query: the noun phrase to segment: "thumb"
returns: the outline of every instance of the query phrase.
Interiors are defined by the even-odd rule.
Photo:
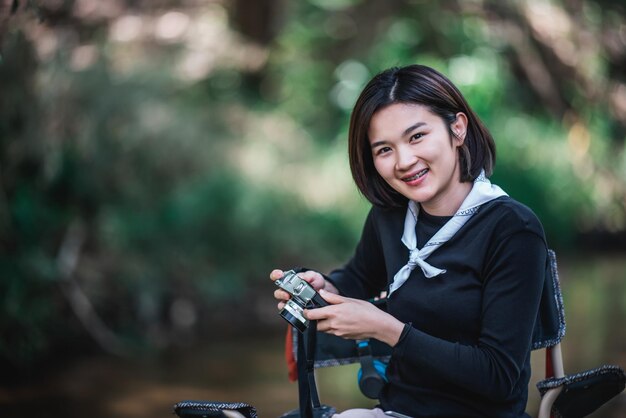
[[[328,303],[333,304],[337,304],[342,303],[346,301],[346,298],[340,295],[321,289],[319,292],[323,299],[327,301]]]

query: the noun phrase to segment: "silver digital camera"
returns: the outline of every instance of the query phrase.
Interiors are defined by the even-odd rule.
[[[284,273],[283,277],[274,281],[277,286],[288,293],[292,298],[285,302],[285,306],[280,310],[279,315],[302,333],[308,328],[309,320],[305,318],[303,312],[305,308],[307,309],[325,306],[329,305],[313,288],[310,284],[303,279],[293,270],[289,270]]]

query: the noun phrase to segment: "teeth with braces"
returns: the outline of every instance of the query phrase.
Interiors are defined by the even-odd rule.
[[[425,169],[419,172],[415,175],[409,178],[404,179],[404,181],[412,181],[417,179],[425,175],[428,170],[429,169]]]

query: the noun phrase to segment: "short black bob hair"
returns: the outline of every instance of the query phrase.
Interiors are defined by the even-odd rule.
[[[365,87],[358,98],[351,115],[348,144],[350,165],[353,178],[361,193],[374,205],[385,207],[401,207],[406,205],[407,198],[391,188],[375,169],[368,134],[371,119],[376,112],[389,105],[399,103],[423,105],[435,114],[441,117],[448,127],[452,139],[454,135],[450,126],[456,119],[456,113],[463,112],[468,120],[467,132],[463,144],[459,149],[461,172],[461,182],[472,182],[484,168],[487,177],[491,175],[495,163],[496,153],[494,140],[488,130],[468,104],[459,89],[446,77],[432,68],[421,65],[411,65],[400,68],[396,67],[385,70],[374,77]]]

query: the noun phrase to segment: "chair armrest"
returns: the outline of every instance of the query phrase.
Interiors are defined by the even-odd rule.
[[[572,375],[559,378],[548,378],[536,384],[542,396],[540,407],[540,418],[548,417],[551,411],[558,417],[579,416],[586,416],[594,411],[624,390],[626,383],[626,374],[619,366],[606,365],[601,367]]]
[[[188,401],[178,402],[174,407],[174,413],[182,418],[192,418],[202,416],[211,416],[233,418],[257,418],[257,413],[255,408],[245,403],[223,402],[199,401]]]

